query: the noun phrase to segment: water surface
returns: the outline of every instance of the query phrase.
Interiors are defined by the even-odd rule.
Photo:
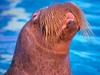
[[[39,9],[47,6],[50,5],[57,3],[61,3],[65,2],[70,1],[70,0],[0,0],[0,75],[3,75],[7,70],[10,65],[14,51],[17,38],[20,31],[20,30],[23,26],[31,17],[32,13]],[[71,44],[70,49],[70,58],[72,73],[74,75],[100,75],[100,1],[98,0],[71,0],[71,1],[75,3],[84,11],[85,15],[91,26],[93,31],[95,34],[95,40],[94,38],[93,40],[94,36],[91,36],[91,40],[88,40],[87,42],[87,40],[81,37],[83,36],[78,33],[77,34],[74,38]]]

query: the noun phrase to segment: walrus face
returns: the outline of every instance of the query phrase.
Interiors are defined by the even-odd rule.
[[[60,36],[60,40],[66,41],[70,41],[72,39],[76,32],[80,30],[80,26],[78,26],[76,22],[75,17],[71,12],[68,12],[66,16],[66,21],[62,28]]]
[[[47,8],[42,9],[34,14],[33,15],[34,18],[33,19],[35,23],[38,27],[39,31],[43,33],[42,34],[45,38],[45,39],[48,43],[52,43],[53,45],[53,43],[64,42],[71,40],[74,35],[79,29],[80,27],[77,22],[77,19],[73,13],[74,12],[71,12],[68,8],[68,7],[63,4],[56,4],[58,5],[51,6]]]

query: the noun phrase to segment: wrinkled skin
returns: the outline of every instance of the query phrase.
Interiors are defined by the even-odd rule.
[[[63,4],[58,4],[51,6],[47,8],[42,9],[33,14],[33,15],[32,19],[28,22],[26,24],[23,28],[20,33],[17,41],[16,48],[12,62],[10,67],[6,73],[4,74],[7,75],[71,75],[70,65],[69,58],[69,49],[70,43],[75,34],[79,29],[80,27],[77,21],[77,19],[74,14],[78,14],[76,12],[73,14],[74,11],[69,11],[74,7],[70,7],[70,6],[74,6],[76,10],[78,8],[72,4],[70,3],[65,3]],[[58,25],[58,29],[54,28],[56,29],[54,31],[53,27],[57,27]],[[49,28],[50,26],[48,25],[51,25],[51,30]],[[51,13],[52,11],[53,15]],[[67,6],[68,4],[69,6]],[[46,27],[47,25],[47,29]],[[48,31],[50,30],[50,32]]]

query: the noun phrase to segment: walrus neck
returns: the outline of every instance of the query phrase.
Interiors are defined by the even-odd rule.
[[[37,42],[35,44],[39,47],[45,52],[47,52],[58,55],[64,55],[64,56],[69,54],[69,49],[70,41],[66,42],[61,42],[53,44],[46,42],[43,36],[39,33],[39,34],[38,36],[38,31],[35,35],[34,33],[34,40]]]
[[[39,60],[33,60],[32,63],[35,64],[35,67],[36,65],[39,71],[39,74],[36,73],[36,75],[54,75],[52,74],[57,75],[70,75],[69,58],[68,60],[69,57],[65,55],[67,54],[62,54],[54,53],[54,52],[49,50],[48,48],[47,52],[44,47],[44,50],[42,45],[42,48],[37,45],[35,50],[37,50],[35,52],[37,53],[33,54],[35,55],[33,56],[37,58],[34,58]]]
[[[32,74],[37,75],[70,75],[69,59],[67,58],[69,58],[69,54],[68,52],[69,50],[65,43],[56,44],[55,46],[46,45],[46,44],[42,38],[41,37],[40,39],[41,35],[37,35],[39,34],[33,31],[32,33],[31,28],[26,27],[22,32],[23,32],[20,36],[17,42],[16,49],[13,59],[11,66],[11,67],[7,73],[7,75],[12,75],[14,73],[16,75],[34,75]],[[28,37],[30,37],[30,40],[28,40]],[[31,44],[30,42],[31,39]],[[55,47],[58,46],[60,47]],[[23,46],[22,44],[23,42]],[[26,36],[27,35],[29,36]],[[25,36],[27,37],[24,37]],[[22,38],[23,37],[25,38]]]

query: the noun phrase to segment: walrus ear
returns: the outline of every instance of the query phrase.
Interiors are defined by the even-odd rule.
[[[32,16],[32,20],[35,21],[37,18],[38,20],[38,17],[40,13],[40,11],[35,12]]]

